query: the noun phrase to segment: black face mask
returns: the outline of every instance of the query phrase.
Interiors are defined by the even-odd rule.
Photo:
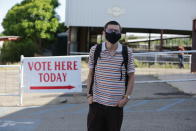
[[[119,41],[121,37],[121,33],[111,32],[112,33],[105,32],[105,37],[110,43],[114,44],[118,41]]]

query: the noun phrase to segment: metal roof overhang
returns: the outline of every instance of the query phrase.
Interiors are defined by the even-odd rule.
[[[192,23],[193,19],[196,19],[196,7],[195,9],[196,1],[194,0],[136,0],[106,0],[108,1],[102,0],[87,0],[83,1],[79,0],[66,0],[66,10],[65,25],[69,26],[84,27],[94,27],[94,29],[103,30],[99,27],[103,27],[106,22],[110,20],[115,20],[119,22],[124,28],[123,32],[145,32],[160,33],[160,30],[164,30],[164,33],[173,34],[178,34],[191,35],[192,27]]]
[[[152,29],[136,28],[123,28],[122,31],[122,33],[130,32],[139,33],[159,33],[159,34],[161,33],[161,29]],[[173,34],[186,35],[190,35],[190,36],[192,35],[192,31],[186,30],[174,30],[162,29],[164,34]],[[92,35],[101,34],[103,30],[103,27],[87,27],[85,28],[90,28],[91,33]],[[77,27],[77,26],[73,26],[73,27]],[[78,27],[82,27],[80,26],[78,26]]]

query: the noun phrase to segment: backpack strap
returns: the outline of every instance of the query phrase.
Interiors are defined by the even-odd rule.
[[[128,72],[127,74],[128,66],[128,47],[126,45],[122,45],[122,51],[123,61],[121,65],[121,76],[120,80],[122,80],[122,67],[124,63],[124,65],[126,70],[125,77],[125,93],[126,93],[128,82]]]
[[[99,54],[101,54],[102,44],[97,44],[97,45],[94,52],[94,62],[92,76],[90,87],[89,92],[89,94],[93,95],[93,91],[92,90],[94,82],[94,78],[95,70],[97,63],[98,58],[100,57],[101,59],[101,55]]]
[[[122,45],[122,51],[123,61],[121,65],[121,76],[120,80],[122,80],[122,66],[124,65],[126,70],[125,79],[125,91],[126,93],[128,82],[128,72],[127,74],[128,67],[127,69],[128,61],[128,47],[124,45]],[[100,53],[101,55],[102,44],[98,44],[96,47],[95,51],[94,52],[94,65],[93,69],[91,82],[89,92],[89,94],[93,95],[93,90],[92,90],[94,82],[94,78],[95,70],[97,63],[97,61],[100,56],[101,59]]]

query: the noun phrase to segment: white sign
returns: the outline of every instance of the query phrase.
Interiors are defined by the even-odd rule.
[[[24,91],[27,92],[48,92],[46,93],[53,92],[51,93],[58,92],[66,92],[64,93],[73,92],[81,92],[82,90],[81,75],[81,59],[80,57],[70,56],[63,56],[59,57],[24,57],[22,60],[23,83]]]

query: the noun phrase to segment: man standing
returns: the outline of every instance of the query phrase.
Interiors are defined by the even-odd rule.
[[[184,53],[182,52],[178,54],[179,62],[179,68],[184,68]],[[178,51],[185,51],[184,47],[183,46],[179,46],[178,49]]]
[[[88,89],[87,96],[88,101],[89,105],[89,110],[87,124],[88,131],[120,131],[123,119],[123,108],[129,100],[133,89],[134,81],[134,77],[135,67],[134,69],[132,50],[129,48],[120,44],[119,41],[121,37],[121,27],[119,23],[115,21],[109,21],[104,27],[103,33],[106,39],[106,42],[104,42],[100,45],[96,45],[91,48],[89,56],[89,71],[87,89]],[[127,60],[125,59],[127,56]]]

